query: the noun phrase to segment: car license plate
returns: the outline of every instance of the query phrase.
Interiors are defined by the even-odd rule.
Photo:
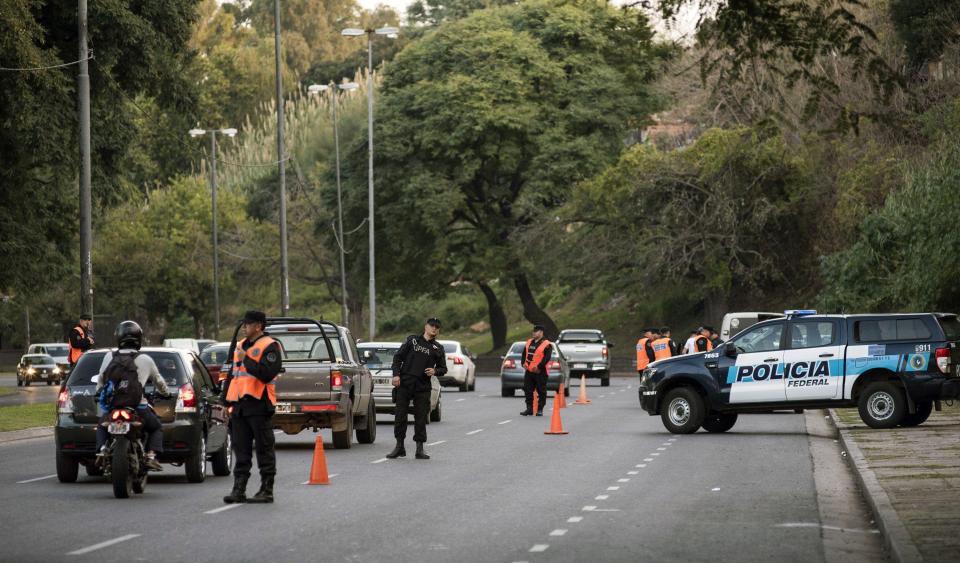
[[[108,427],[108,432],[111,434],[125,434],[129,432],[130,425],[126,422],[111,422]]]
[[[387,377],[377,377],[379,378],[374,378],[374,384],[379,385],[386,385],[391,384],[391,378]]]
[[[289,403],[277,403],[276,408],[276,413],[292,413],[292,405]]]
[[[587,368],[587,364],[585,363],[574,363],[572,367],[574,368],[572,369],[585,369]]]

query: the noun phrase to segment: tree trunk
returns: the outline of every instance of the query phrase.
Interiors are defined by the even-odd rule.
[[[533,324],[538,324],[543,325],[545,337],[551,340],[555,340],[559,332],[557,325],[549,315],[544,311],[540,307],[536,302],[535,298],[530,288],[526,275],[521,273],[514,277],[514,283],[520,299],[523,305],[523,313],[525,318]]]
[[[363,315],[364,309],[364,303],[362,299],[358,299],[348,294],[347,304],[348,302],[349,328],[354,338],[363,338],[366,333],[366,320]]]
[[[713,327],[719,333],[720,329],[720,323],[724,315],[729,311],[727,295],[716,290],[713,290],[704,297],[704,323]]]
[[[489,285],[483,282],[478,282],[478,286],[483,293],[487,301],[490,323],[490,329],[493,342],[493,349],[496,350],[506,345],[506,339],[508,327],[506,315],[495,293]]]

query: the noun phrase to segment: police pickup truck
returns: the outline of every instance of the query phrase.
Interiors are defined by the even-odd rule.
[[[664,425],[671,433],[690,434],[702,427],[709,432],[725,432],[735,425],[738,414],[783,409],[858,407],[861,418],[870,427],[916,426],[924,422],[940,399],[960,398],[960,323],[956,315],[936,313],[853,315],[819,315],[814,311],[787,311],[784,318],[763,321],[740,333],[711,352],[669,358],[651,364],[640,375],[640,403],[650,415],[660,415]]]

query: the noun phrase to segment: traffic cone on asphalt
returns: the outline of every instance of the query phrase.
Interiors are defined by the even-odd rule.
[[[559,402],[560,404],[560,408],[566,408],[567,406],[565,399],[565,391],[564,384],[561,382],[559,386],[559,389],[557,394],[560,398]]]
[[[330,484],[323,446],[323,441],[319,433],[316,439],[314,453],[309,480],[309,485],[326,485]]]
[[[585,376],[581,375],[580,387],[580,391],[579,396],[575,404],[588,404],[593,402],[587,398],[587,395],[585,381]]]
[[[545,434],[550,435],[562,435],[569,433],[563,429],[560,412],[561,406],[560,408],[561,395],[557,394],[555,397],[552,413],[551,423],[549,431],[545,431]]]

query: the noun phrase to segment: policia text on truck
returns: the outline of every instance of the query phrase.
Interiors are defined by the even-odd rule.
[[[756,324],[713,351],[672,358],[650,364],[640,375],[640,404],[650,415],[660,415],[666,428],[673,433],[692,433],[701,427],[710,432],[725,432],[734,426],[738,414],[784,408],[858,407],[863,422],[874,428],[918,425],[925,421],[940,399],[960,398],[960,322],[955,314],[929,313],[877,315],[817,315],[815,311],[788,311],[786,317]]]

